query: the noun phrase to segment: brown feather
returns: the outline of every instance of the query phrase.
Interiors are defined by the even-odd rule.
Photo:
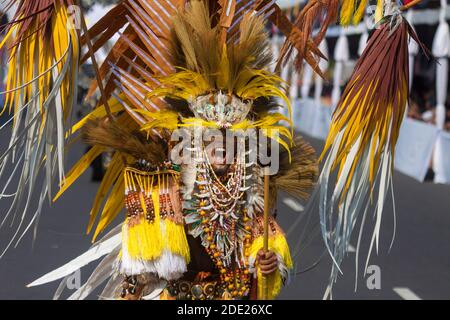
[[[315,151],[312,146],[299,136],[294,139],[294,147],[291,148],[292,161],[290,163],[287,151],[283,150],[280,154],[280,169],[277,175],[271,177],[270,182],[271,202],[273,204],[279,191],[283,191],[296,198],[303,200],[307,200],[318,178],[319,171],[318,160]]]
[[[168,155],[166,142],[157,140],[153,141],[146,139],[139,131],[131,131],[120,125],[105,118],[101,119],[89,120],[83,128],[82,137],[87,144],[94,146],[101,146],[115,150],[131,156],[137,160],[141,159],[149,161],[152,164],[156,166],[162,163],[166,160]]]
[[[223,65],[223,47],[220,43],[220,25],[214,25],[214,17],[210,15],[209,5],[206,1],[192,0],[185,10],[179,10],[173,20],[172,45],[172,60],[175,66],[185,68],[202,74],[212,88],[217,87],[218,78],[222,75]],[[263,18],[249,11],[242,15],[242,20],[239,25],[239,37],[234,41],[230,41],[227,46],[228,70],[228,88],[217,88],[220,89],[227,89],[232,92],[238,76],[245,68],[258,69],[266,69],[273,60]]]
[[[268,37],[265,31],[264,21],[251,13],[244,14],[244,16],[240,25],[240,35],[238,43],[235,45],[230,45],[228,51],[228,55],[230,62],[230,87],[232,87],[233,80],[237,78],[238,74],[247,66],[253,69],[266,69],[273,60],[273,57],[269,47]]]

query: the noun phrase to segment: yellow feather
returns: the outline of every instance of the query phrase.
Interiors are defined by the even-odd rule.
[[[108,194],[109,191],[123,171],[125,166],[123,162],[122,157],[117,151],[113,156],[100,186],[98,190],[91,209],[89,222],[87,230],[88,235],[90,233],[95,222],[97,216],[99,212],[100,208]]]
[[[343,0],[340,15],[340,22],[342,26],[348,26],[352,20],[353,15],[355,8],[355,1],[357,0]]]
[[[52,201],[55,201],[60,197],[86,170],[95,159],[104,151],[104,147],[94,146],[79,160],[69,172],[66,177],[59,191]]]
[[[353,24],[356,25],[360,23],[365,13],[366,8],[368,1],[369,0],[360,0],[359,4],[354,14],[352,21]]]
[[[93,243],[100,233],[105,230],[106,227],[115,219],[122,209],[124,205],[125,196],[124,191],[124,185],[125,187],[123,175],[120,175],[113,188],[107,200],[102,213],[96,230],[93,239]]]
[[[81,129],[86,123],[90,120],[101,118],[106,116],[107,114],[105,107],[102,105],[98,107],[97,107],[82,119],[73,126],[71,131],[74,133]],[[124,110],[124,109],[121,103],[114,98],[110,98],[109,103],[111,109],[111,113],[114,114]],[[120,97],[123,98],[123,96]]]

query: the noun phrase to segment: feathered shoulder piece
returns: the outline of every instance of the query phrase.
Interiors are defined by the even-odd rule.
[[[306,202],[308,200],[310,193],[316,185],[319,174],[318,158],[315,151],[312,146],[301,137],[298,136],[294,138],[294,143],[291,149],[291,157],[289,157],[288,152],[284,150],[280,153],[280,167],[278,173],[270,178],[270,183],[271,199],[270,203],[275,203],[278,192],[283,191],[293,197]]]
[[[112,122],[107,118],[99,119],[89,120],[83,128],[82,136],[84,141],[89,145],[94,146],[98,146],[122,153],[126,156],[131,157],[131,161],[144,160],[155,167],[167,160],[168,154],[168,145],[166,141],[156,137],[148,139],[139,130],[127,130],[125,126]]]

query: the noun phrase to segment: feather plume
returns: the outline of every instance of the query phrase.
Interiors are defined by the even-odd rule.
[[[243,14],[239,26],[239,37],[236,42],[220,46],[220,34],[218,26],[213,24],[214,17],[210,16],[208,4],[204,1],[191,1],[185,10],[179,10],[173,22],[174,30],[172,34],[172,56],[179,69],[176,73],[157,79],[162,83],[162,87],[151,92],[148,97],[165,97],[189,101],[201,95],[219,91],[228,92],[246,100],[255,100],[262,98],[280,97],[289,105],[288,99],[283,91],[284,83],[281,78],[265,69],[273,59],[269,49],[267,35],[264,30],[264,17],[250,13]]]
[[[88,144],[92,146],[98,146],[115,150],[130,156],[137,160],[141,159],[148,161],[153,165],[157,166],[165,161],[168,155],[167,148],[167,143],[156,138],[152,138],[156,141],[149,140],[138,131],[139,130],[133,132],[125,129],[125,127],[117,124],[106,119],[98,119],[88,121],[83,128],[82,139]]]
[[[334,262],[329,286],[325,297],[331,294],[332,284],[336,279],[342,259],[345,255],[354,226],[359,218],[364,221],[372,199],[376,199],[375,224],[366,266],[373,246],[378,250],[381,217],[387,193],[391,187],[395,147],[409,94],[408,77],[408,36],[413,37],[417,42],[421,43],[408,23],[398,14],[386,19],[379,29],[375,30],[363,54],[360,59],[336,109],[323,153],[324,165],[319,181],[320,187],[320,214],[323,237]],[[337,180],[332,190],[331,199],[328,190],[330,186],[329,179],[333,172],[337,172]]]
[[[284,148],[280,154],[280,165],[279,172],[270,179],[271,203],[275,203],[276,196],[281,190],[298,199],[306,201],[316,182],[319,174],[318,161],[315,151],[310,144],[305,141],[302,137],[296,137],[294,140],[293,146],[290,151],[291,153],[291,161],[287,151]]]
[[[48,0],[38,1],[24,0],[7,2],[9,6],[16,2],[19,5],[12,21],[3,28],[6,34],[0,46],[8,49],[9,61],[6,84],[5,103],[3,110],[11,115],[12,127],[11,137],[8,147],[0,156],[0,176],[6,175],[8,166],[13,165],[14,169],[3,191],[10,187],[14,176],[18,176],[18,183],[14,188],[12,201],[10,208],[2,218],[1,226],[8,222],[17,230],[5,250],[15,242],[17,243],[32,226],[36,227],[46,195],[51,200],[52,185],[57,178],[61,182],[64,178],[64,158],[67,138],[70,134],[70,118],[76,95],[79,48],[78,34],[74,28],[69,28],[71,19],[68,7],[74,3],[70,1]],[[39,192],[39,201],[36,211],[32,212],[31,200],[33,195]],[[41,186],[38,178],[41,171],[45,171],[45,178]],[[4,191],[0,197],[4,199]]]

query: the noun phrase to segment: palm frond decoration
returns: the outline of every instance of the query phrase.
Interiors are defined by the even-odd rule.
[[[12,132],[8,148],[0,157],[0,176],[10,175],[1,195],[0,199],[5,197],[6,191],[11,187],[14,174],[19,176],[16,192],[13,192],[11,207],[1,219],[1,226],[10,223],[17,226],[16,232],[7,248],[20,239],[23,235],[39,218],[46,195],[50,196],[52,192],[52,181],[57,177],[61,182],[64,178],[64,159],[65,147],[70,128],[68,124],[76,95],[77,73],[79,57],[79,44],[77,31],[70,15],[70,6],[74,4],[71,0],[47,0],[39,1],[24,0],[20,1],[9,1],[9,6],[17,2],[18,8],[12,22],[3,27],[6,35],[0,46],[8,49],[9,63],[5,92],[6,102],[3,111],[11,114]],[[38,208],[30,216],[32,196],[36,190],[40,191]],[[42,183],[38,178],[43,168],[45,169],[45,178]],[[12,173],[8,170],[11,166],[15,167]]]
[[[116,121],[108,125],[100,124],[95,128],[92,124],[106,116],[105,105],[100,101],[97,108],[73,127],[73,131],[81,130],[84,140],[93,146],[89,153],[72,168],[62,184],[61,189],[54,200],[56,200],[69,189],[95,158],[93,155],[101,153],[105,150],[104,145],[114,149],[112,165],[108,169],[93,202],[88,229],[88,233],[94,231],[94,240],[108,226],[123,208],[123,182],[121,173],[124,167],[125,160],[132,162],[138,159],[128,155],[130,149],[124,150],[133,141],[131,133],[120,132],[120,128],[127,128],[138,132],[146,122],[141,114],[145,111],[155,112],[167,108],[167,103],[161,98],[148,98],[148,95],[160,86],[159,77],[173,74],[175,70],[171,60],[171,53],[169,49],[170,30],[172,29],[172,18],[178,8],[184,4],[184,0],[153,1],[139,0],[124,0],[113,8],[89,30],[89,38],[93,39],[92,47],[94,52],[103,47],[112,36],[119,33],[119,37],[99,71],[105,85],[105,93]],[[148,144],[160,144],[155,135],[149,134],[146,140],[140,142],[142,147],[159,150],[156,146],[149,148]],[[166,154],[162,154],[162,159],[156,160],[153,156],[149,161],[158,164],[165,159]],[[127,144],[119,148],[117,137],[122,137]],[[92,94],[98,87],[98,83],[94,82],[88,94]],[[89,54],[85,54],[81,59],[81,64],[90,58]],[[81,39],[82,45],[88,41],[85,34]],[[113,137],[117,140],[115,144],[111,145]],[[147,158],[142,153],[141,158]]]
[[[323,77],[318,65],[320,58],[325,58],[320,52],[318,47],[324,38],[329,25],[335,22],[338,14],[339,0],[312,0],[307,2],[294,22],[294,28],[280,51],[281,62],[288,61],[287,57],[292,54],[293,48],[297,48],[297,57],[294,64],[299,72],[303,66],[303,60],[307,61],[314,71]],[[313,36],[313,28],[318,21],[320,21],[320,28],[317,33]]]
[[[334,262],[329,286],[326,295],[331,294],[331,289],[339,271],[341,261],[346,253],[353,230],[358,221],[362,223],[361,230],[368,218],[370,204],[375,201],[376,208],[374,215],[375,223],[367,262],[374,246],[378,252],[381,221],[383,209],[387,195],[392,186],[393,161],[395,149],[409,94],[408,77],[408,40],[410,36],[420,43],[415,33],[406,21],[399,15],[386,17],[378,29],[374,31],[363,54],[360,59],[334,113],[331,127],[322,156],[324,167],[319,179],[320,191],[320,213],[322,232],[325,242]],[[332,186],[330,180],[333,173],[337,173],[337,182]]]

